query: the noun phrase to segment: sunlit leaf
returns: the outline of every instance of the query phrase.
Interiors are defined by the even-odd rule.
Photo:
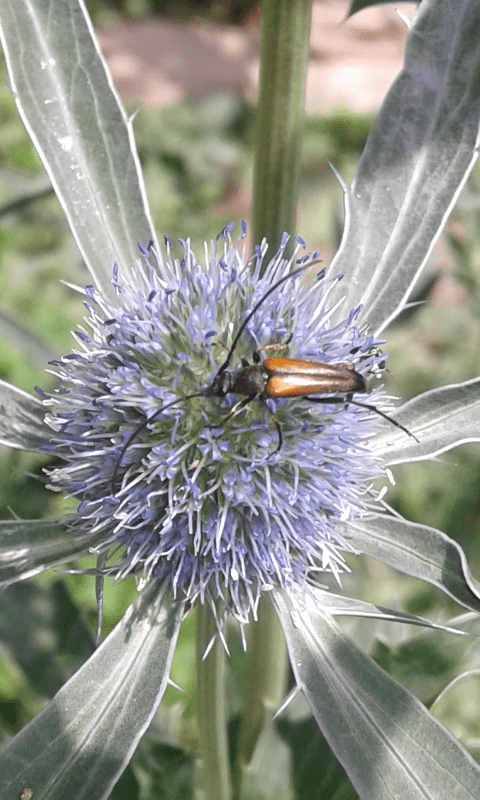
[[[23,787],[34,787],[35,795],[50,800],[64,800],[68,798],[95,800],[106,797],[127,763],[136,745],[149,723],[165,691],[182,613],[182,604],[167,601],[157,581],[151,581],[106,640],[89,660],[57,694],[41,713],[10,742],[0,755],[0,799],[5,800],[20,797]]]
[[[459,743],[427,710],[419,701],[385,673],[348,638],[320,604],[316,605],[298,595],[295,600],[284,592],[274,590],[273,600],[286,636],[292,666],[297,683],[302,690],[317,722],[334,753],[344,768],[362,800],[386,800],[400,797],[404,800],[423,800],[427,797],[478,800],[480,796],[480,768]]]
[[[65,563],[88,552],[102,538],[89,533],[80,535],[69,529],[64,520],[12,520],[0,521],[0,585],[7,585],[36,574],[54,566]]]
[[[392,416],[418,438],[418,443],[413,438],[390,423],[383,421],[380,430],[370,444],[371,450],[381,453],[389,465],[429,459],[463,443],[480,442],[480,378],[475,378],[464,382],[445,386],[427,391],[408,401],[398,408]]]
[[[480,4],[475,0],[457,0],[453,3],[423,0],[411,26],[406,45],[404,66],[388,93],[379,112],[351,184],[346,191],[346,224],[340,249],[332,265],[333,271],[348,273],[348,286],[338,285],[331,296],[338,298],[345,296],[345,308],[352,308],[363,302],[362,318],[368,321],[376,332],[381,331],[402,307],[411,290],[478,155],[477,142],[480,114],[480,49],[478,45],[478,32],[480,28]]]
[[[147,243],[154,234],[130,123],[107,71],[82,0],[0,0],[0,35],[8,68],[10,85],[21,117],[49,175],[83,257],[97,285],[108,295],[114,261],[120,263],[124,277],[138,257],[136,239]]]
[[[413,576],[436,586],[462,605],[477,612],[480,612],[480,586],[470,573],[465,555],[460,545],[439,530],[393,516],[379,515],[374,518],[357,522],[342,531],[346,539],[356,549],[409,575]]]
[[[45,410],[42,402],[26,392],[0,379],[0,443],[4,444],[17,449],[32,451],[39,451],[42,445],[47,445],[51,437],[51,431],[44,423]]]

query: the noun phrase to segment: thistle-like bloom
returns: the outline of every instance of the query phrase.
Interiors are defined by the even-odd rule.
[[[242,370],[254,351],[275,346],[275,355],[330,364],[345,361],[367,380],[377,378],[384,355],[361,321],[361,306],[343,314],[329,300],[330,287],[344,276],[328,277],[315,266],[287,279],[266,297],[273,284],[318,256],[283,257],[288,236],[261,276],[262,253],[259,247],[249,262],[238,247],[247,230],[244,222],[239,243],[232,245],[229,225],[219,236],[200,264],[185,241],[182,261],[173,259],[167,237],[165,262],[143,247],[134,282],[126,283],[116,267],[112,275],[117,301],[111,303],[92,286],[87,287],[85,326],[74,332],[80,348],[53,364],[61,386],[49,396],[39,390],[49,410],[46,421],[54,431],[51,448],[64,463],[49,472],[49,484],[79,502],[69,518],[73,531],[95,535],[104,573],[120,578],[130,575],[161,576],[178,598],[223,605],[242,623],[255,615],[261,591],[293,584],[305,588],[324,570],[338,575],[345,567],[341,551],[348,547],[336,528],[373,511],[379,496],[371,481],[383,473],[381,464],[368,448],[379,419],[371,409],[354,405],[347,396],[335,395],[336,402],[322,402],[322,395],[275,400],[260,395],[226,419],[238,396],[210,396],[208,390],[243,322],[258,302],[265,298],[247,324],[232,355],[229,370]],[[368,395],[368,405],[386,402],[377,388]]]

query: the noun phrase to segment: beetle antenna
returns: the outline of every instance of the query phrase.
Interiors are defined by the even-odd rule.
[[[350,396],[346,397],[334,397],[320,398],[308,397],[310,402],[326,404],[338,404],[342,403],[346,405],[349,403],[368,410],[377,414],[404,432],[420,444],[420,441],[417,436],[410,431],[399,422],[375,406],[374,405],[355,400],[354,400]]]
[[[142,422],[132,433],[122,447],[122,448],[115,464],[111,481],[112,496],[115,496],[116,492],[115,485],[121,463],[124,455],[130,445],[147,426],[165,411],[180,402],[188,400],[197,397],[204,397],[204,392],[193,393],[182,398],[179,398],[164,406],[163,406]]]
[[[294,277],[308,268],[319,262],[319,260],[308,263],[300,267],[279,279],[276,283],[272,285],[257,303],[242,323],[238,331],[229,350],[226,358],[218,370],[217,376],[221,375],[227,368],[240,338],[247,325],[259,308],[270,295],[281,285],[289,279]]]
[[[417,436],[396,420],[388,415],[384,412],[379,409],[375,406],[355,400],[350,400],[349,398],[348,402],[358,406],[374,412],[382,417],[406,433],[418,443],[421,443]]]

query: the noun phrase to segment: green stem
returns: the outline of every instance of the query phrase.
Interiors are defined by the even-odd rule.
[[[260,62],[260,82],[255,151],[253,211],[253,240],[256,245],[266,238],[269,248],[264,264],[268,263],[268,255],[273,255],[279,247],[283,232],[295,233],[301,139],[303,128],[306,76],[308,56],[311,13],[311,0],[262,0],[262,36]],[[263,599],[259,607],[259,622],[250,626],[247,696],[242,713],[234,773],[234,797],[240,799],[245,770],[250,762],[257,742],[266,723],[283,698],[286,684],[286,650],[283,635],[269,599]]]
[[[268,598],[263,597],[259,606],[259,617],[257,623],[249,623],[250,635],[248,644],[247,695],[242,714],[235,762],[234,781],[234,798],[240,798],[245,770],[250,762],[257,742],[265,725],[270,722],[272,713],[277,710],[285,696],[287,672],[286,647],[283,633],[273,607]]]
[[[306,76],[308,56],[311,13],[311,0],[262,0],[262,31],[260,65],[260,81],[256,133],[253,202],[253,242],[258,245],[265,236],[269,245],[269,255],[278,249],[283,231],[295,234],[301,139],[303,128]]]
[[[224,649],[218,637],[205,660],[203,657],[216,630],[215,624],[211,610],[205,605],[197,602],[196,611],[197,630],[196,635],[197,687],[197,716],[200,754],[202,759],[202,767],[204,796],[210,800],[231,800],[231,789],[224,689],[225,657]]]

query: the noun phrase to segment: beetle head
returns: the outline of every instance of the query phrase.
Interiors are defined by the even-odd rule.
[[[204,392],[204,396],[209,397],[218,397],[222,398],[231,391],[232,379],[232,374],[225,370],[223,371],[218,371],[214,377],[211,383]]]

